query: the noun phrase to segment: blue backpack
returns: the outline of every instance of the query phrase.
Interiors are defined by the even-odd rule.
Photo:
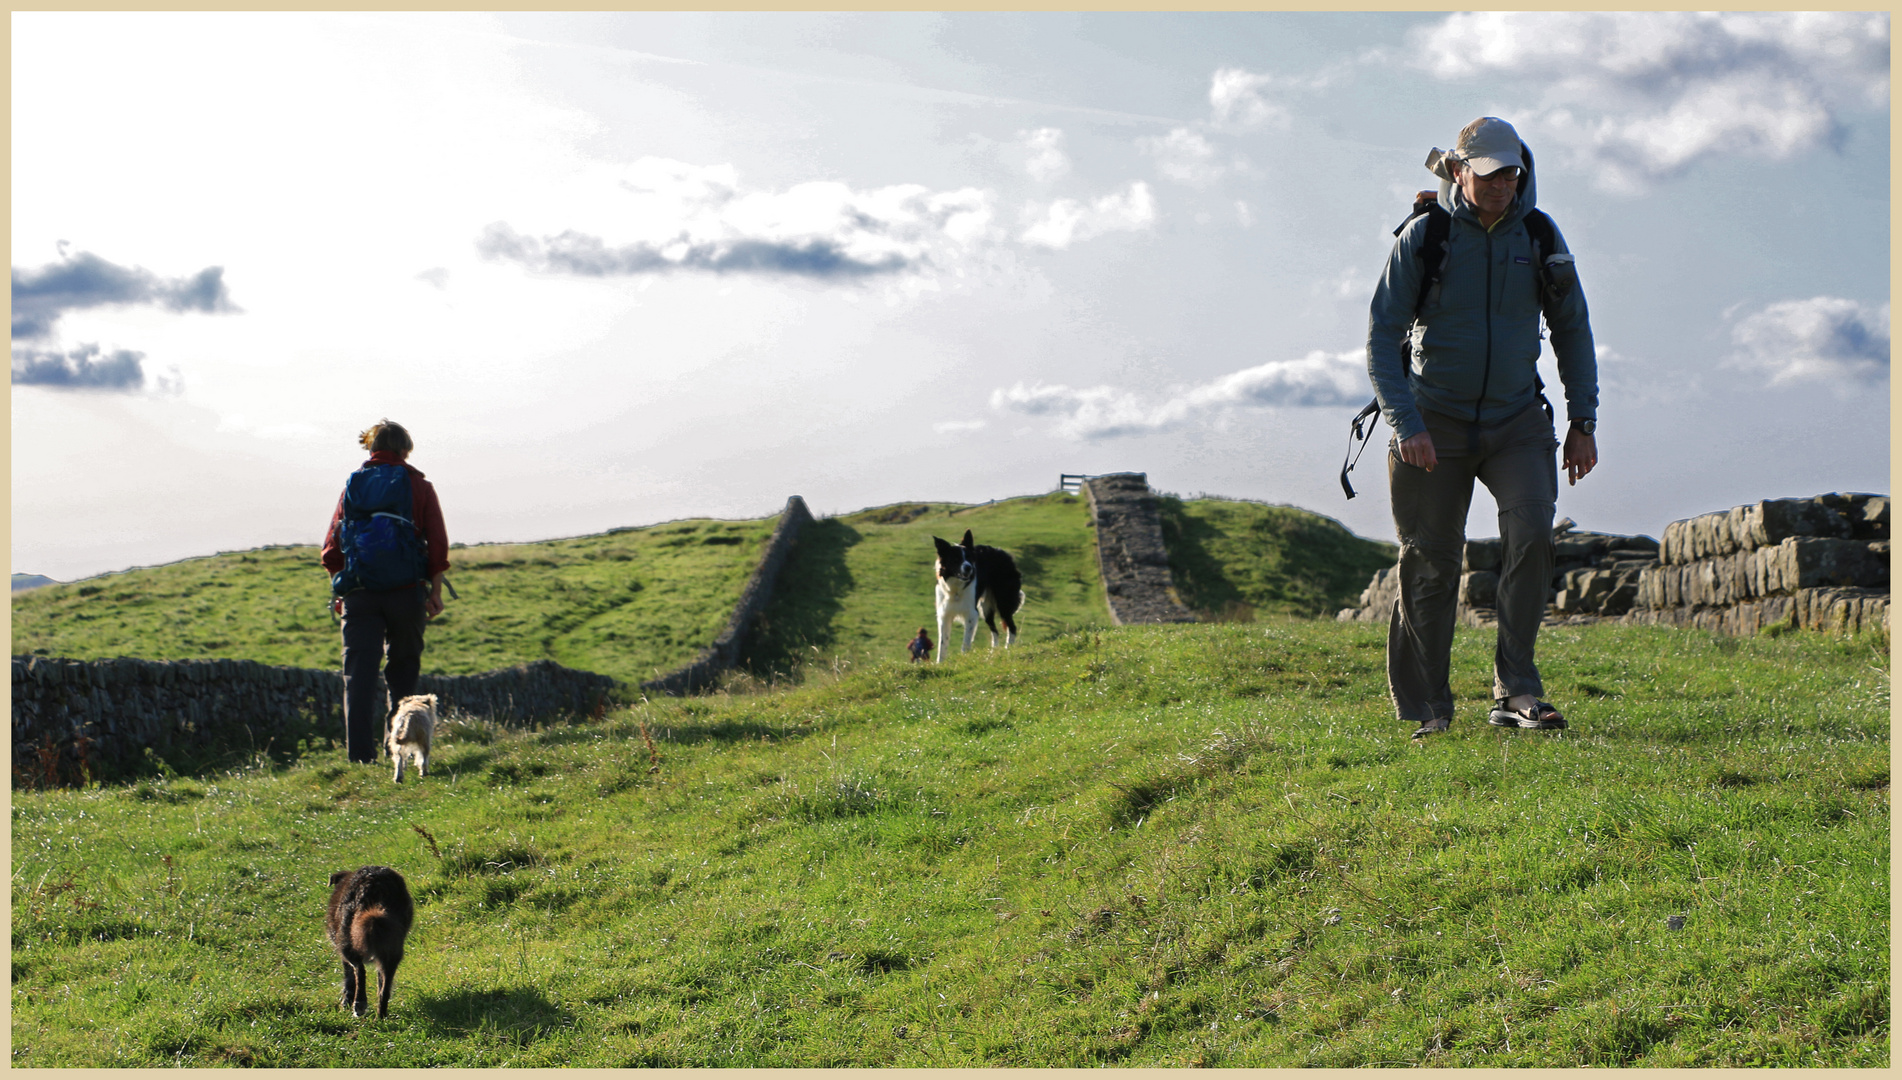
[[[333,594],[339,596],[361,589],[384,591],[417,584],[427,580],[426,546],[414,523],[411,482],[408,469],[402,464],[371,465],[352,473],[346,485],[336,541],[345,558],[345,568],[332,577]]]

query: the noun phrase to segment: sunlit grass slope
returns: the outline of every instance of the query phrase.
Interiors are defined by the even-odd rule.
[[[531,1066],[1368,1066],[1889,1066],[1889,659],[1866,642],[1802,635],[1740,641],[1656,628],[1558,628],[1542,637],[1547,687],[1574,725],[1563,734],[1504,731],[1483,724],[1492,634],[1460,630],[1453,664],[1461,711],[1451,733],[1413,745],[1385,702],[1380,626],[1278,621],[1079,632],[936,666],[883,661],[768,695],[659,700],[591,723],[521,733],[454,725],[426,780],[393,786],[384,767],[350,767],[326,751],[287,769],[13,796],[12,1065]],[[338,968],[321,936],[327,873],[373,861],[407,874],[419,909],[388,1020],[354,1020],[337,1008]]]
[[[634,682],[673,668],[707,647],[725,624],[777,518],[742,521],[689,520],[566,540],[452,548],[449,579],[460,595],[428,630],[424,660],[426,673],[470,674],[544,658]],[[313,545],[223,554],[42,588],[14,596],[12,606],[13,650],[84,659],[126,655],[151,659],[230,658],[317,668],[336,667],[341,647],[337,626],[328,611],[329,586]]]
[[[1054,493],[969,507],[939,503],[902,503],[821,520],[806,529],[782,573],[777,590],[745,661],[760,676],[840,663],[862,663],[905,655],[905,645],[922,625],[929,627],[934,644],[938,636],[934,595],[935,535],[955,543],[968,528],[978,544],[1000,547],[1011,553],[1023,577],[1026,602],[1017,617],[1022,642],[1046,641],[1069,630],[1110,625],[1098,567],[1087,501],[1078,496]],[[989,631],[981,627],[974,648],[989,648]]]
[[[1209,618],[1245,621],[1257,615],[1330,617],[1343,607],[1355,606],[1374,572],[1395,564],[1397,546],[1356,536],[1335,520],[1297,508],[1238,500],[1162,496],[1159,509],[1172,577],[1185,604]]]

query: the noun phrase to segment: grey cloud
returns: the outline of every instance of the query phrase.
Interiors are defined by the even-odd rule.
[[[130,391],[144,386],[143,353],[121,349],[105,355],[97,344],[83,344],[69,351],[15,350],[11,357],[11,384],[16,385],[33,385],[78,390]]]
[[[1505,76],[1537,83],[1538,104],[1519,106],[1521,129],[1554,138],[1607,189],[1635,194],[1655,181],[1681,173],[1706,156],[1737,154],[1785,161],[1841,138],[1846,110],[1885,107],[1889,94],[1889,18],[1887,12],[1483,12],[1455,14],[1413,36],[1415,62],[1441,79],[1479,81]]]
[[[539,239],[520,234],[503,222],[488,225],[476,243],[478,252],[486,258],[518,262],[533,269],[584,276],[605,277],[695,269],[715,273],[762,273],[821,279],[851,278],[893,273],[918,267],[926,260],[889,251],[876,258],[855,257],[831,240],[812,238],[797,241],[748,239],[693,242],[683,239],[663,244],[637,242],[615,247],[596,236],[570,231]]]
[[[14,340],[34,340],[49,336],[60,317],[67,311],[109,305],[157,305],[173,311],[236,312],[222,277],[223,267],[208,267],[189,277],[166,279],[140,267],[122,267],[87,251],[35,269],[12,268],[11,289],[12,306],[11,333]]]
[[[1888,376],[1890,367],[1890,305],[1866,305],[1844,298],[1821,296],[1807,299],[1776,302],[1738,318],[1732,328],[1732,340],[1739,348],[1729,361],[1735,366],[1767,374],[1771,385],[1812,379],[1841,385],[1878,383]]]
[[[485,227],[475,241],[479,254],[547,273],[593,277],[685,272],[793,277],[811,280],[861,280],[944,268],[997,239],[989,193],[972,188],[935,192],[914,183],[860,191],[830,180],[800,183],[782,191],[743,191],[731,166],[699,167],[665,159],[645,158],[628,165],[614,198],[620,201],[611,226],[571,228],[558,233],[526,235],[502,220]]]
[[[1333,353],[1316,350],[1298,359],[1270,362],[1224,375],[1200,384],[1177,388],[1159,402],[1147,403],[1129,391],[1105,385],[1079,389],[1061,385],[1015,385],[994,390],[990,402],[992,409],[1054,420],[1053,434],[1075,440],[1096,440],[1165,431],[1214,419],[1217,423],[1240,410],[1267,407],[1328,407],[1359,403],[1370,394],[1362,351],[1355,350]]]

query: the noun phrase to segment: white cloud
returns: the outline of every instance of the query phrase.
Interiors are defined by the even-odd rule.
[[[1237,218],[1243,228],[1250,228],[1255,222],[1256,218],[1253,212],[1245,200],[1237,200],[1236,204]]]
[[[1161,137],[1147,137],[1136,140],[1140,151],[1158,158],[1158,170],[1167,178],[1198,187],[1204,187],[1218,179],[1229,170],[1216,161],[1216,147],[1200,134],[1186,127],[1178,127]]]
[[[1287,108],[1264,97],[1262,91],[1276,81],[1273,76],[1251,72],[1237,68],[1221,68],[1212,75],[1209,96],[1215,123],[1239,128],[1271,127],[1286,128],[1291,116]]]
[[[1046,206],[1030,206],[1025,217],[1032,221],[1020,236],[1021,241],[1027,244],[1063,250],[1073,243],[1116,231],[1137,231],[1151,227],[1157,218],[1156,203],[1146,183],[1132,182],[1127,192],[1108,195],[1087,203],[1071,199],[1060,199]]]
[[[780,191],[743,191],[732,165],[702,167],[660,158],[643,158],[618,177],[619,202],[598,207],[613,218],[613,231],[584,232],[574,228],[537,238],[520,233],[505,222],[492,223],[477,240],[480,252],[490,258],[519,262],[541,271],[588,276],[664,273],[685,270],[834,279],[921,270],[942,265],[994,235],[991,193],[972,188],[935,192],[915,183],[860,191],[838,182],[808,182]]]
[[[1889,18],[1883,12],[1610,12],[1520,13],[1458,13],[1414,37],[1419,65],[1443,80],[1495,80],[1500,76],[1523,78],[1540,86],[1539,98],[1513,121],[1524,130],[1552,135],[1608,189],[1635,192],[1710,155],[1735,153],[1783,161],[1830,142],[1840,128],[1839,113],[1854,107],[1886,108],[1889,91]]]
[[[980,419],[975,420],[957,421],[946,421],[935,423],[932,430],[939,434],[954,434],[978,431],[984,429],[987,425],[987,421]]]
[[[1054,433],[1064,438],[1090,440],[1163,431],[1201,420],[1221,421],[1235,410],[1273,406],[1300,407],[1356,404],[1371,394],[1363,353],[1357,349],[1335,354],[1316,350],[1299,359],[1269,362],[1192,386],[1177,389],[1160,402],[1148,406],[1134,393],[1108,386],[1075,389],[1067,386],[1019,383],[992,391],[992,409],[1055,419]]]
[[[1057,178],[1069,171],[1070,163],[1062,148],[1064,136],[1061,129],[1048,127],[1019,132],[1018,137],[1027,152],[1025,163],[1026,172],[1037,182],[1046,182]]]
[[[1731,335],[1739,350],[1730,359],[1731,366],[1767,373],[1770,385],[1810,380],[1868,384],[1880,382],[1888,376],[1890,361],[1890,305],[1869,306],[1844,298],[1816,297],[1808,299],[1776,302],[1736,320]]]

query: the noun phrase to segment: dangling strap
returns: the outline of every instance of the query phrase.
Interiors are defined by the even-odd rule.
[[[1356,465],[1374,431],[1374,418],[1378,418],[1380,411],[1379,401],[1377,397],[1361,410],[1352,421],[1348,453],[1349,457],[1344,459],[1344,465],[1340,475],[1340,481],[1347,498],[1351,500],[1357,495],[1349,480],[1348,475]],[[1360,443],[1359,450],[1354,449],[1356,440]]]

